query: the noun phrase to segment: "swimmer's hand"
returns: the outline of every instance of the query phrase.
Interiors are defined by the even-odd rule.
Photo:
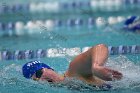
[[[120,80],[122,77],[123,76],[122,73],[119,72],[105,67],[99,66],[95,68],[94,68],[93,72],[95,76],[96,76],[106,81],[109,81]]]
[[[108,79],[112,81],[113,80],[118,80],[122,79],[123,76],[122,73],[119,72],[111,69],[106,68],[104,69],[107,75],[109,75],[109,78]]]
[[[122,73],[118,72],[119,71],[112,70],[112,79],[115,80],[117,79],[118,80],[122,79],[123,76]]]

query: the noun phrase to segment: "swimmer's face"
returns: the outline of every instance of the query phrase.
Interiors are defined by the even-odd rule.
[[[56,73],[56,72],[51,69],[44,68],[42,69],[37,71],[32,77],[34,80],[39,80],[51,82],[59,82],[64,80],[64,78]]]

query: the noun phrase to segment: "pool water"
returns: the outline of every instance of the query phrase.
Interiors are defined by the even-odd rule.
[[[36,60],[36,59],[16,60],[1,60],[0,63],[0,93],[82,93],[80,92],[90,93],[94,92],[95,93],[119,93],[117,92],[124,93],[139,93],[140,91],[140,54],[132,54],[128,55],[119,55],[109,56],[106,66],[122,72],[124,76],[120,81],[107,82],[114,86],[111,90],[107,91],[103,91],[92,87],[80,81],[73,79],[71,80],[67,79],[63,83],[57,84],[49,84],[46,82],[38,82],[31,80],[26,79],[22,76],[22,72],[21,69],[22,65],[31,60]],[[140,43],[140,35],[139,33],[135,33],[127,32],[121,29],[122,26],[123,28],[123,23],[117,23],[119,24],[112,25],[108,25],[100,27],[94,26],[90,28],[89,28],[85,25],[78,27],[64,27],[66,26],[58,27],[54,27],[54,29],[50,31],[52,32],[44,31],[44,32],[27,35],[17,36],[0,36],[0,50],[8,50],[12,51],[17,50],[34,50],[38,49],[59,48],[68,48],[79,47],[81,48],[89,46],[94,46],[94,45],[103,43],[109,46],[130,45],[139,45]],[[63,74],[68,67],[70,62],[74,57],[72,56],[67,56],[67,55],[63,57],[49,57],[37,59],[38,60],[40,60],[45,63],[46,63],[55,69],[58,73]],[[111,16],[122,16],[126,17],[129,16],[124,13],[125,14],[110,14],[103,15],[102,12],[95,16],[102,16],[106,18],[110,17]],[[84,15],[81,17],[81,15],[78,15],[79,17],[83,18],[87,19],[86,18],[91,15]],[[129,14],[133,15],[129,10],[128,13]],[[138,12],[134,12],[134,14],[139,14]],[[39,29],[40,32],[43,29]],[[64,19],[68,17],[66,15],[66,17]],[[25,30],[27,33],[28,31]]]
[[[72,29],[69,31],[66,29],[64,29],[59,31],[65,32],[67,31],[66,35],[64,34],[60,34],[66,36],[67,39],[65,42],[62,40],[58,38],[50,40],[49,38],[45,39],[41,37],[41,35],[31,37],[27,36],[21,37],[2,37],[0,38],[1,42],[1,50],[7,49],[11,50],[15,50],[20,49],[18,50],[35,49],[43,49],[55,47],[55,48],[64,47],[68,48],[73,47],[78,47],[91,46],[102,43],[113,46],[126,45],[130,45],[139,44],[139,34],[129,33],[124,33],[117,31],[111,29],[110,31],[106,31],[97,29],[85,29],[81,30]],[[87,88],[79,89],[76,88],[82,85],[81,84],[77,84],[77,86],[73,86],[71,90],[67,87],[52,87],[48,84],[40,83],[30,80],[24,79],[21,73],[21,66],[29,60],[21,60],[17,61],[15,60],[11,60],[7,61],[1,61],[1,70],[0,68],[1,73],[0,77],[1,85],[0,83],[1,92],[8,93],[13,93],[17,92],[22,93],[30,92],[49,93],[58,93],[56,92],[63,93],[79,92],[82,91],[88,93],[89,93],[96,90],[87,89],[88,86],[84,86]],[[135,92],[139,92],[140,84],[139,80],[140,81],[139,77],[140,73],[139,74],[140,68],[139,62],[140,58],[140,55],[127,55],[121,56],[117,55],[119,56],[110,56],[109,62],[111,63],[112,68],[120,71],[124,74],[124,78],[120,81],[115,82],[111,82],[113,85],[115,89],[111,90],[111,92],[116,93],[120,92],[122,93],[127,92],[125,93]],[[69,63],[72,59],[72,57],[67,56],[63,58],[46,58],[38,59],[48,64],[61,74],[68,68]],[[104,91],[100,91],[101,93]],[[75,30],[76,34],[74,32]]]

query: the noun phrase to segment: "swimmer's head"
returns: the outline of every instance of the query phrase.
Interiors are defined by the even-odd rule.
[[[126,19],[125,24],[126,25],[132,24],[137,18],[136,16],[131,16],[130,18]]]
[[[59,82],[64,80],[64,77],[63,77],[55,72],[52,68],[45,64],[40,62],[41,61],[32,61],[27,63],[22,67],[23,75],[24,77],[30,79],[30,78],[34,80],[38,80],[36,81],[40,80],[44,80],[50,82]]]
[[[40,62],[41,61],[34,60],[36,61],[31,61],[25,64],[22,68],[22,72],[24,77],[29,79],[38,71],[43,69],[44,68],[45,68],[53,70],[51,67],[45,64]],[[40,74],[41,74],[41,73],[40,72]]]

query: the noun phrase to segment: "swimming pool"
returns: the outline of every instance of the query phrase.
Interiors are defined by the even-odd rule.
[[[17,13],[17,18],[14,17],[14,13],[10,15],[12,18],[8,16],[4,17],[1,16],[1,21],[6,24],[10,22],[16,23],[21,25],[21,23],[17,23],[19,20],[24,23],[25,26],[28,22],[27,28],[20,30],[24,32],[24,33],[16,31],[18,27],[14,30],[11,33],[9,29],[3,30],[1,28],[0,35],[0,51],[30,50],[47,49],[53,48],[58,49],[78,48],[82,49],[84,47],[90,47],[94,45],[102,43],[111,46],[118,46],[123,45],[127,46],[138,45],[140,44],[140,34],[136,33],[126,32],[121,29],[123,21],[118,23],[118,22],[114,24],[108,20],[114,17],[119,19],[120,18],[126,18],[131,15],[139,15],[140,13],[132,10],[136,9],[140,9],[136,4],[135,6],[130,4],[122,9],[114,10],[109,9],[104,11],[100,8],[93,10],[94,15],[90,13],[91,10],[86,11],[84,10],[78,10],[73,11],[68,7],[69,11],[64,10],[59,14],[51,14],[51,13],[47,15],[42,13],[36,13],[32,15],[26,15],[29,13]],[[83,92],[87,93],[96,92],[102,93],[107,92],[116,93],[120,92],[121,93],[139,93],[140,89],[140,54],[128,54],[126,55],[111,55],[106,65],[114,69],[121,71],[125,75],[121,81],[109,82],[113,85],[113,89],[107,91],[103,91],[95,89],[90,86],[86,85],[80,81],[74,80],[68,80],[64,83],[68,83],[67,87],[65,84],[51,85],[47,83],[42,83],[44,82],[39,83],[35,81],[25,79],[21,73],[21,69],[22,65],[28,61],[38,59],[37,57],[33,59],[15,60],[0,60],[0,73],[1,71],[0,78],[0,93],[38,93],[36,92],[43,93],[78,93]],[[61,74],[68,68],[69,63],[73,58],[74,56],[64,54],[63,56],[52,57],[49,55],[44,58],[38,58],[42,61],[48,64]],[[42,21],[47,19],[51,19],[55,20],[57,19],[61,20],[62,24],[58,24],[54,26],[50,25],[46,27],[42,26]],[[38,28],[31,28],[29,20],[42,20],[38,22],[39,24]],[[74,21],[67,21],[71,19],[77,20],[82,19],[84,22],[79,25],[72,24]],[[90,18],[97,19],[102,19],[102,23],[94,21],[93,23],[88,23]],[[49,20],[47,24],[53,22]],[[133,0],[138,2],[140,0]],[[70,13],[65,15],[68,11]],[[68,52],[69,54],[74,52]],[[128,0],[123,0],[126,1]]]

